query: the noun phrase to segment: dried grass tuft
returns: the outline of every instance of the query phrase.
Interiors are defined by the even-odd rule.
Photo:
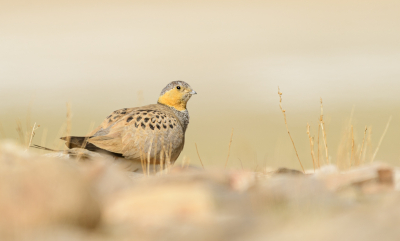
[[[196,143],[195,142],[196,151],[199,158],[201,164],[203,168],[204,169],[205,169],[203,163],[199,154],[198,148]]]
[[[27,141],[26,141],[22,125],[21,121],[19,119],[15,122],[17,123],[17,128],[16,130],[18,134],[20,141],[21,145],[25,146]]]
[[[364,135],[360,151],[359,156],[359,157],[357,165],[361,165],[359,164],[363,163],[362,154],[364,150],[364,145],[367,132],[367,128],[368,130],[367,126],[365,126]]]
[[[285,110],[283,109],[282,104],[282,92],[281,94],[280,90],[278,86],[278,94],[280,99],[279,104],[281,110],[283,114],[286,127],[287,131],[292,143],[297,157],[300,165],[302,169],[303,173],[305,173],[305,171],[298,155],[298,153],[296,149],[295,145],[289,130],[288,127],[287,123]]]
[[[33,128],[32,126],[31,134],[29,139],[29,143],[28,143],[26,151],[31,145],[32,143],[32,141],[35,135],[35,131],[39,128],[40,128],[40,126],[39,124],[36,128],[36,123],[35,121]]]
[[[350,162],[350,166],[352,166],[352,162],[354,158],[354,134],[353,125],[351,125],[351,151]],[[356,162],[355,159],[354,162]]]
[[[390,123],[392,119],[392,117],[391,115],[388,121],[384,131],[380,139],[377,147],[371,159],[371,164],[374,161],[377,154],[384,138],[386,134],[389,127]]]
[[[323,136],[323,141],[325,149],[326,159],[326,163],[329,164],[330,164],[328,152],[327,140],[326,135],[326,130],[324,121],[323,116],[323,103],[322,98],[320,98],[321,112],[320,116],[320,120],[321,128]]]
[[[319,121],[318,130],[317,145],[317,160],[318,168],[320,168],[320,140],[319,142],[320,138],[320,132],[321,128],[321,124]]]
[[[71,136],[70,138],[70,136],[72,125],[72,121],[71,121],[72,119],[71,106],[69,102],[68,101],[66,105],[67,107],[67,113],[66,118],[67,116],[66,132],[65,133],[67,138],[66,141],[68,147],[69,145]]]
[[[242,162],[240,158],[237,159],[240,161],[240,162],[242,170],[244,170]]]
[[[310,126],[307,122],[307,133],[309,138],[310,144],[311,154],[313,165],[314,173],[315,171],[315,163],[314,148],[314,144],[313,139],[310,134]]]
[[[142,146],[140,148],[140,154],[141,164],[143,175],[146,175],[146,163],[144,159],[144,154]]]
[[[46,146],[46,143],[48,131],[47,127],[46,129],[45,127],[42,133],[41,142],[41,146]]]
[[[153,141],[154,137],[153,137],[150,142],[150,144],[147,155],[147,175],[150,175],[150,171],[151,157],[151,153]]]

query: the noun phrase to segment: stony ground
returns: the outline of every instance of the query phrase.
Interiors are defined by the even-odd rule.
[[[239,170],[233,171],[213,170],[184,167],[175,167],[168,172],[149,177],[125,172],[105,160],[86,162],[48,158],[33,154],[9,143],[1,143],[0,151],[0,240],[175,240],[329,240],[400,240],[400,176],[397,168],[376,163],[359,167],[340,173],[335,166],[325,166],[315,173],[305,174],[292,170],[282,169],[261,173]]]

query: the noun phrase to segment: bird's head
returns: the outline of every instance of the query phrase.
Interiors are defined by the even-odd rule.
[[[162,91],[158,100],[158,103],[166,105],[174,108],[179,111],[183,111],[187,109],[186,108],[187,103],[191,97],[193,95],[197,94],[186,82],[182,81],[174,81],[170,83],[162,90]]]

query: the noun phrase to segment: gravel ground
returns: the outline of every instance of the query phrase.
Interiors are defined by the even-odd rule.
[[[385,240],[397,240],[400,236],[400,218],[399,169],[381,162],[357,167],[341,172],[334,166],[325,166],[316,172],[311,171],[306,174],[283,168],[262,173],[242,170],[205,170],[194,167],[173,167],[170,171],[153,176],[125,172],[107,160],[80,161],[39,156],[10,143],[0,143],[0,240],[196,240]]]

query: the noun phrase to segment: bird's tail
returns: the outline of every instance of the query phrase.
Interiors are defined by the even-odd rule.
[[[60,150],[56,150],[34,144],[34,145],[29,146],[31,147],[39,149],[49,151],[54,153],[50,153],[43,155],[48,157],[67,158],[67,159],[74,158],[79,158],[83,160],[88,159],[91,157],[90,153],[91,152],[83,149],[76,149]]]
[[[65,143],[68,148],[79,148],[88,149],[87,146],[89,137],[87,135],[87,137],[69,136],[65,136],[67,137],[62,137],[59,139],[66,141],[66,143]]]
[[[37,149],[39,149],[53,152],[58,152],[61,150],[56,150],[41,146],[35,144],[33,145],[29,146]]]

